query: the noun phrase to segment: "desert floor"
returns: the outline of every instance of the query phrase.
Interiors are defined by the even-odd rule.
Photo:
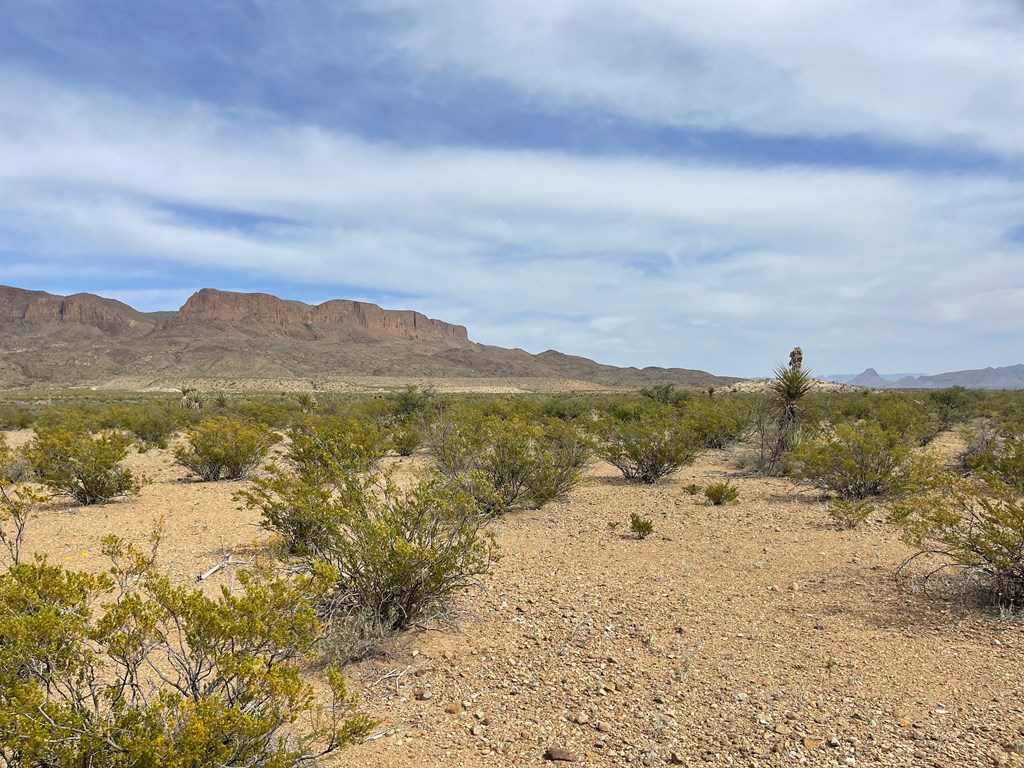
[[[596,462],[572,497],[539,510],[513,514],[492,524],[504,556],[482,582],[458,601],[451,622],[412,630],[398,639],[385,655],[348,668],[350,685],[380,722],[372,740],[327,758],[329,767],[544,765],[544,752],[553,747],[569,750],[582,766],[661,765],[981,766],[1024,765],[1024,619],[923,591],[918,581],[897,582],[892,573],[909,552],[890,525],[875,520],[851,532],[834,529],[815,493],[784,480],[741,476],[727,453],[714,452],[657,487],[626,485],[611,466]],[[165,520],[159,562],[180,580],[192,580],[232,550],[241,558],[254,541],[266,539],[254,512],[242,511],[232,497],[240,483],[191,483],[165,450],[130,456],[130,466],[152,479],[137,499],[82,509],[59,499],[46,504],[28,529],[27,546],[73,568],[105,569],[99,539],[112,532],[143,543],[158,519]],[[737,504],[715,508],[684,488],[729,476],[742,494]],[[642,542],[628,534],[632,511],[654,520],[655,534]],[[231,580],[230,568],[203,582],[213,588]],[[425,462],[425,456],[400,461],[404,471]],[[13,445],[29,439],[30,431],[8,434]]]

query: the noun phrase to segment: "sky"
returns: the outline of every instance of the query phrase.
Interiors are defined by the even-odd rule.
[[[200,287],[266,292],[311,303],[348,297],[464,324],[474,341],[539,352],[552,348],[611,364],[697,368],[724,375],[766,376],[800,344],[807,364],[820,375],[864,370],[936,372],[1024,363],[1024,2],[1020,0],[533,0],[89,0],[3,0],[5,23],[0,26],[0,283],[55,293],[89,292],[120,299],[143,311],[175,309]]]

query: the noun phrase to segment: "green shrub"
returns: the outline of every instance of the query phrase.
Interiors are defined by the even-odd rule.
[[[874,505],[867,501],[861,500],[855,500],[833,499],[828,503],[827,512],[830,518],[840,529],[847,530],[854,529],[867,520],[875,511]]]
[[[663,384],[653,385],[649,387],[641,388],[639,392],[642,396],[662,404],[673,406],[677,406],[681,405],[691,398],[692,394],[686,391],[678,389],[675,384],[669,383]]]
[[[654,531],[654,525],[651,519],[643,517],[637,513],[631,513],[630,526],[631,530],[638,538],[642,540],[648,537]]]
[[[685,417],[696,437],[705,448],[721,450],[726,448],[741,439],[749,426],[750,419],[739,399],[723,397],[724,398],[696,398],[688,401],[685,410]]]
[[[214,417],[202,421],[186,430],[186,445],[175,449],[175,462],[184,467],[204,481],[232,480],[246,477],[262,462],[271,446],[278,440],[277,436],[265,425],[248,423],[225,417]]]
[[[971,438],[964,453],[961,457],[961,463],[969,471],[996,476],[1004,483],[1024,494],[1024,427],[1013,425],[1006,425],[997,434],[985,429],[969,434]]]
[[[873,406],[871,420],[877,423],[884,431],[900,435],[908,444],[925,445],[938,434],[940,427],[938,418],[921,403],[906,394],[897,392],[884,392],[877,395],[872,402]]]
[[[25,407],[11,403],[2,403],[0,406],[0,429],[11,430],[25,429],[32,425],[35,417],[31,411]]]
[[[154,448],[166,449],[171,438],[180,426],[173,410],[157,405],[148,405],[132,409],[126,413],[122,424],[140,445],[140,450],[144,451]]]
[[[516,507],[539,506],[566,493],[578,484],[591,452],[589,441],[572,425],[556,420],[529,423],[518,419],[488,418],[443,419],[433,426],[430,441],[439,472],[472,496],[482,511],[489,516],[501,515]]]
[[[356,475],[375,471],[388,449],[388,436],[378,423],[372,420],[347,417],[326,416],[308,418],[287,432],[291,443],[284,455],[301,474],[312,482],[327,485]]]
[[[717,506],[729,504],[734,502],[738,499],[740,494],[739,489],[733,486],[727,481],[725,482],[714,482],[705,487],[703,491],[704,495],[713,505]]]
[[[703,489],[698,484],[691,483],[683,487],[683,490],[690,495],[693,496],[703,493]]]
[[[397,424],[389,430],[388,441],[391,447],[398,455],[406,457],[411,455],[424,444],[425,439],[421,428],[411,419],[403,423]]]
[[[292,553],[310,563],[327,562],[339,573],[335,591],[328,612],[344,624],[370,616],[386,631],[397,631],[426,618],[444,606],[450,597],[488,570],[497,550],[491,535],[482,531],[482,517],[471,496],[439,477],[427,476],[408,489],[401,489],[385,475],[373,474],[335,478],[335,487],[319,486],[315,477],[273,466],[265,477],[255,479],[252,488],[238,494],[248,507],[262,511],[262,526],[281,535]]]
[[[358,712],[337,667],[328,671],[328,705],[319,705],[311,686],[302,679],[300,665],[312,651],[320,633],[311,596],[324,595],[333,579],[320,573],[283,580],[262,571],[240,574],[241,591],[210,597],[199,590],[174,586],[154,569],[150,560],[110,537],[104,548],[118,563],[110,576],[67,571],[41,560],[14,566],[0,578],[0,739],[4,764],[23,766],[163,766],[183,768],[218,765],[291,768],[365,737],[374,723]],[[313,726],[305,732],[295,724],[308,717]]]
[[[918,551],[901,566],[925,555],[939,558],[941,567],[953,567],[969,574],[990,594],[1002,603],[1020,604],[1024,597],[1024,504],[1020,491],[1007,485],[996,477],[981,475],[966,479],[950,472],[933,476],[927,487],[920,492],[890,505],[892,519],[902,528],[905,540]]]
[[[131,471],[121,465],[132,441],[120,431],[93,436],[62,428],[49,428],[37,427],[35,437],[25,449],[26,459],[41,483],[55,493],[71,496],[79,504],[88,505],[110,501],[115,498],[137,494],[141,485]]]
[[[838,424],[833,435],[802,443],[790,456],[794,474],[826,492],[844,500],[856,500],[903,493],[912,486],[915,478],[928,461],[926,457],[917,455],[912,444],[896,430],[884,430],[877,422],[868,421],[858,424]]]
[[[598,449],[598,454],[618,469],[627,480],[649,484],[654,484],[693,462],[699,453],[698,441],[690,426],[675,419],[663,417],[645,421],[623,421],[606,423],[601,431],[602,441]]]

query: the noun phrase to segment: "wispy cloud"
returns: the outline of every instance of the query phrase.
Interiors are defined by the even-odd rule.
[[[269,291],[310,301],[339,296],[393,300],[468,327],[476,340],[539,351],[551,347],[621,365],[679,365],[747,375],[764,374],[798,342],[819,372],[867,366],[925,370],[1016,362],[1024,321],[1012,308],[1024,286],[1024,247],[1012,235],[1022,224],[1024,177],[1018,166],[1024,105],[1011,81],[1024,73],[1016,48],[1022,27],[1012,5],[944,2],[925,5],[758,3],[697,4],[584,2],[460,3],[387,1],[339,12],[310,2],[268,31],[269,5],[246,22],[242,46],[218,51],[220,84],[198,101],[157,72],[152,93],[121,87],[93,69],[84,82],[28,53],[0,68],[0,266],[5,281],[64,291],[71,280],[152,310],[206,284]],[[361,108],[368,108],[372,72],[404,94],[415,70],[424,125],[445,120],[428,97],[452,100],[452,108],[508,110],[507,96],[549,128],[584,115],[684,130],[791,136],[798,145],[848,137],[909,147],[950,148],[951,164],[902,162],[866,163],[856,153],[826,162],[771,161],[727,152],[640,152],[623,142],[586,152],[550,133],[541,141],[490,141],[463,123],[458,139],[407,141],[382,116],[379,135],[364,118],[285,104],[266,89],[304,77],[314,105],[344,99],[347,84],[313,72],[344,73]],[[257,89],[234,68],[268,46],[281,48]],[[353,40],[352,23],[370,31],[357,73],[352,51],[332,51],[331,35]],[[966,173],[955,153],[986,152],[996,161]],[[48,26],[37,14],[21,40],[41,39]],[[319,26],[304,48],[299,28]]]

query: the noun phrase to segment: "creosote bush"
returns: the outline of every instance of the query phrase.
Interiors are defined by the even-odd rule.
[[[826,493],[844,500],[861,500],[873,497],[899,495],[910,491],[919,477],[929,471],[930,457],[915,452],[915,444],[893,429],[885,429],[873,420],[855,424],[838,424],[833,433],[822,435],[818,439],[805,441],[789,456],[793,473]]]
[[[710,483],[703,490],[704,495],[712,505],[718,506],[725,505],[735,502],[739,497],[740,493],[739,489],[727,482],[719,482]]]
[[[574,425],[560,420],[543,420],[538,423],[519,418],[491,417],[441,419],[433,428],[430,443],[439,472],[471,496],[485,516],[498,516],[518,507],[537,507],[566,494],[578,484],[591,454],[591,443]]]
[[[918,493],[890,504],[891,518],[902,528],[905,540],[919,551],[901,566],[925,556],[937,557],[939,564],[932,572],[948,568],[958,569],[969,575],[1000,603],[1019,605],[1024,598],[1024,500],[1019,489],[1008,485],[995,475],[979,473],[967,479],[951,472],[934,475],[927,486]]]
[[[134,495],[139,492],[142,483],[122,464],[132,440],[119,431],[94,436],[58,427],[37,427],[35,437],[25,448],[25,457],[40,482],[54,493],[71,496],[78,504],[87,505],[106,502],[119,497]]]
[[[875,511],[874,505],[864,500],[831,499],[827,506],[827,514],[840,530],[852,530],[868,520]]]
[[[636,535],[638,539],[643,540],[653,533],[654,525],[651,519],[643,517],[637,513],[631,513],[630,526],[632,532]]]
[[[186,445],[175,449],[175,461],[204,481],[233,480],[246,477],[262,462],[271,446],[278,440],[277,435],[264,425],[245,422],[226,417],[213,417],[202,421],[186,430]]]
[[[281,536],[290,555],[314,569],[317,563],[328,563],[337,575],[331,595],[321,607],[339,634],[352,633],[355,623],[369,628],[370,634],[389,634],[426,619],[443,609],[450,597],[488,570],[498,551],[491,535],[483,530],[483,517],[472,496],[441,476],[429,473],[410,486],[400,487],[356,446],[351,457],[341,455],[342,444],[310,441],[285,465],[270,465],[264,476],[254,479],[252,487],[237,494],[247,507],[261,510],[263,527]]]
[[[114,537],[106,538],[103,551],[115,562],[109,576],[65,570],[42,559],[14,565],[0,579],[0,760],[4,765],[73,768],[80,766],[198,768],[215,765],[260,768],[291,768],[363,738],[374,723],[357,711],[338,668],[328,670],[328,704],[319,704],[310,685],[302,679],[300,664],[311,654],[321,633],[313,601],[330,589],[334,576],[325,570],[282,580],[263,568],[239,574],[241,591],[209,596],[193,588],[175,586],[154,568],[152,553],[141,554]]]
[[[600,431],[602,440],[597,450],[598,454],[618,469],[627,480],[649,484],[654,484],[693,462],[699,453],[699,442],[690,425],[669,416],[656,416],[645,420],[617,421],[607,421]]]

